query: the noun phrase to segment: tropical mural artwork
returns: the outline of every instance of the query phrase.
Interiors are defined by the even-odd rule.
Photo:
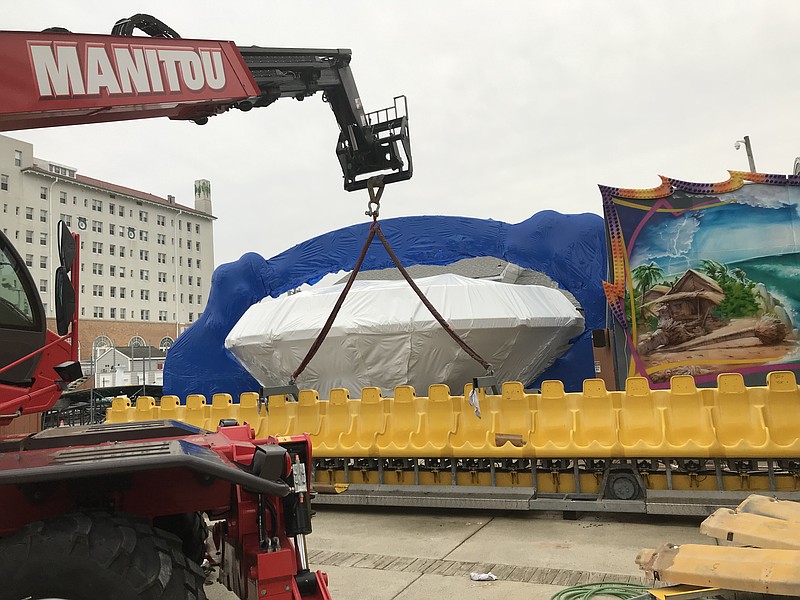
[[[729,181],[710,184],[689,183],[662,177],[662,186],[647,190],[601,187],[612,265],[611,280],[603,284],[611,312],[625,332],[631,356],[630,372],[647,376],[654,385],[667,385],[671,375],[691,374],[699,382],[713,380],[719,372],[755,373],[800,368],[798,332],[800,325],[800,176],[731,172]]]

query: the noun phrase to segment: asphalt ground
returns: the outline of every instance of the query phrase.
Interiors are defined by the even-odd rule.
[[[641,548],[654,548],[664,542],[714,544],[714,540],[699,534],[700,517],[679,517],[597,513],[580,515],[577,520],[564,520],[561,513],[543,512],[482,512],[443,510],[319,507],[312,523],[314,531],[307,539],[311,567],[328,573],[332,600],[422,600],[452,598],[463,600],[546,600],[569,585],[590,582],[646,583],[634,560]],[[235,596],[217,583],[206,587],[209,600],[235,600]],[[471,581],[469,572],[490,572],[499,577],[495,582]]]

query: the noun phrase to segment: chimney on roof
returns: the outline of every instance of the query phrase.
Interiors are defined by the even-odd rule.
[[[175,196],[173,195],[168,195],[167,198],[169,204],[175,204]]]
[[[210,181],[206,179],[200,179],[194,181],[195,203],[195,209],[201,212],[211,215],[212,213],[211,190]]]

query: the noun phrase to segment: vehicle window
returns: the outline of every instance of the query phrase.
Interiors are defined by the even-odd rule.
[[[24,265],[16,264],[13,258],[6,253],[5,248],[0,247],[0,327],[29,328],[37,327],[29,296],[32,290],[28,290],[18,274],[18,270],[25,269]]]

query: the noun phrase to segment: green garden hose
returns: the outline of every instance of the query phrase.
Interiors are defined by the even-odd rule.
[[[602,583],[590,583],[577,585],[566,588],[553,595],[550,600],[587,600],[603,596],[617,598],[624,600],[630,600],[641,596],[646,593],[649,588],[646,586],[636,584],[624,583],[604,582]]]

